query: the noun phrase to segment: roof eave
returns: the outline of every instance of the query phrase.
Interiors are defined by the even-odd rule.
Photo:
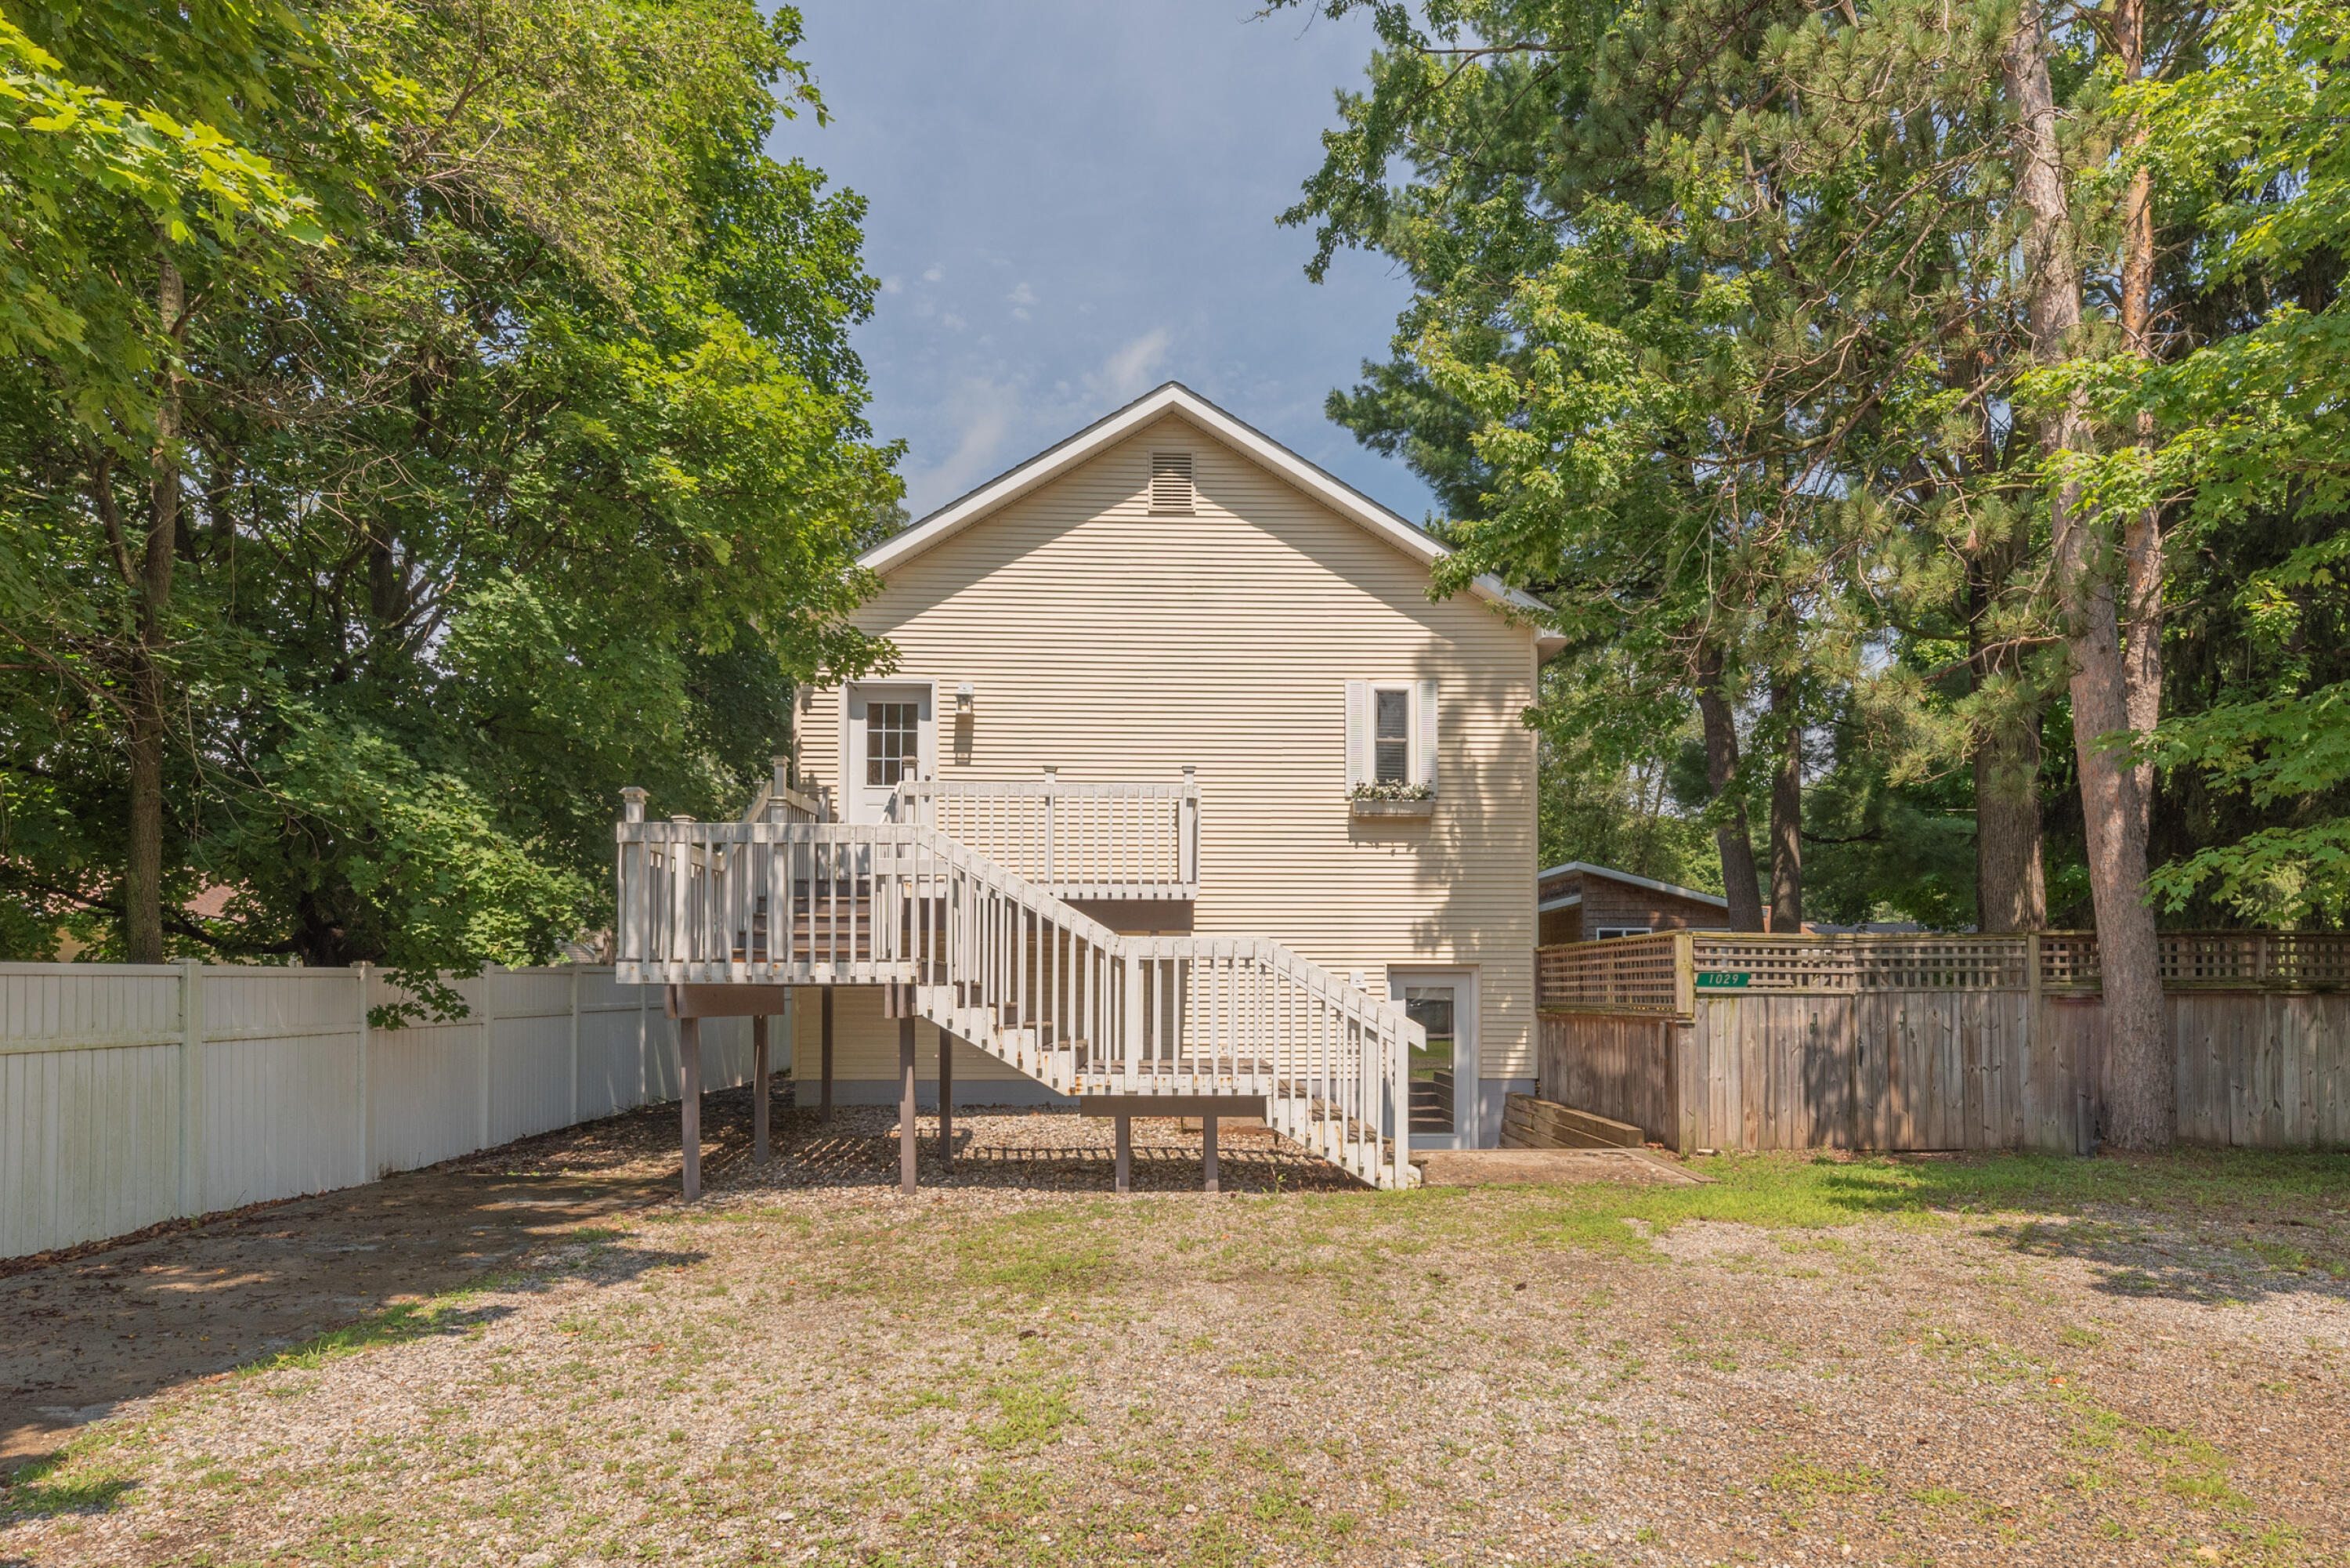
[[[1572,861],[1539,871],[1536,875],[1537,883],[1549,877],[1574,873],[1599,876],[1613,880],[1727,909],[1729,901],[1723,897],[1657,880],[1617,869],[1578,861]]]

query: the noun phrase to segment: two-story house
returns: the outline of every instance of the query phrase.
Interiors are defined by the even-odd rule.
[[[642,980],[833,980],[833,1094],[843,1103],[899,1101],[918,1061],[920,1101],[931,1105],[942,1041],[957,1102],[1014,1105],[1148,1086],[1160,1070],[1211,1086],[1299,1087],[1354,1072],[1320,1054],[1332,1041],[1358,1055],[1409,1035],[1411,1147],[1491,1147],[1507,1092],[1534,1086],[1536,739],[1521,720],[1553,641],[1527,618],[1542,607],[1491,579],[1444,599],[1430,597],[1437,541],[1187,389],[1169,383],[879,544],[863,560],[882,585],[854,618],[899,650],[889,675],[806,691],[797,712],[796,795],[822,824],[765,830],[774,844],[731,851],[753,891],[708,895],[738,912],[700,938],[656,936],[629,969],[628,825],[623,824],[623,969]],[[1283,1127],[1378,1121],[1395,1089],[1315,1089]],[[803,989],[793,1005],[792,1070],[808,1104],[822,1069],[821,1011]],[[838,910],[868,897],[863,870],[828,871],[848,829],[878,851],[869,933]],[[919,870],[893,882],[892,824],[920,831],[929,865],[951,866],[955,889]],[[762,965],[764,921],[793,939]],[[704,899],[679,882],[651,898]],[[858,982],[889,973],[911,989]]]

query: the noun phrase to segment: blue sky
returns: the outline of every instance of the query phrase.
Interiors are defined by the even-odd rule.
[[[1358,82],[1371,46],[1367,25],[1284,15],[1258,21],[1248,0],[818,0],[803,5],[809,59],[834,119],[821,130],[806,118],[780,126],[772,151],[805,158],[868,198],[867,265],[885,282],[876,315],[856,338],[871,380],[876,433],[906,441],[907,506],[918,517],[1167,379],[1179,379],[1412,520],[1430,506],[1429,492],[1403,464],[1365,451],[1321,413],[1329,389],[1352,383],[1365,357],[1382,357],[1408,287],[1380,257],[1345,255],[1320,286],[1305,280],[1311,233],[1274,225],[1319,158],[1319,131],[1335,122],[1334,89]]]

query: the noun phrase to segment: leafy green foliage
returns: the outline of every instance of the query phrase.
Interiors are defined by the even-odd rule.
[[[2147,122],[2147,156],[2201,237],[2192,255],[2194,286],[2237,302],[2230,328],[2168,363],[2112,362],[2076,369],[2093,399],[2151,415],[2167,438],[2079,463],[2078,475],[2109,506],[2183,503],[2180,535],[2195,548],[2188,597],[2197,631],[2226,637],[2224,660],[2204,659],[2203,701],[2168,722],[2145,747],[2171,776],[2190,781],[2199,799],[2247,803],[2250,817],[2209,808],[2220,831],[2173,845],[2181,853],[2152,877],[2153,890],[2174,910],[2206,901],[2236,917],[2284,922],[2350,917],[2350,673],[2338,654],[2350,626],[2342,591],[2350,537],[2350,412],[2342,406],[2343,365],[2350,362],[2350,311],[2338,288],[2350,243],[2350,152],[2339,132],[2350,103],[2350,10],[2336,0],[2244,0],[2216,13],[2200,67],[2125,91],[2125,102]]]
[[[795,48],[798,18],[729,0],[351,0],[306,12],[258,12],[241,55],[273,105],[255,146],[329,234],[276,270],[190,267],[191,312],[168,354],[182,374],[172,594],[157,636],[168,691],[166,926],[189,951],[391,965],[433,1002],[432,972],[542,961],[609,919],[609,826],[622,784],[648,785],[662,812],[732,815],[788,742],[794,683],[885,665],[888,652],[846,620],[867,587],[854,556],[899,496],[894,450],[867,439],[862,371],[846,339],[877,287],[858,262],[860,202],[763,151],[778,116],[821,109]],[[50,950],[61,922],[99,955],[118,951],[126,785],[120,749],[127,646],[139,607],[99,520],[148,526],[146,453],[133,442],[91,443],[56,406],[0,399],[0,633],[16,651],[0,676],[7,735],[0,935],[14,954]],[[128,14],[100,5],[42,43],[59,60],[109,46]],[[134,231],[117,240],[124,275],[152,279],[151,241]],[[0,378],[37,373],[0,357]],[[154,379],[126,358],[126,384]]]

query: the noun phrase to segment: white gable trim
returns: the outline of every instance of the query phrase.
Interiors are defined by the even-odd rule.
[[[1334,511],[1430,567],[1451,552],[1426,533],[1178,383],[1170,381],[911,525],[859,557],[862,566],[883,576],[1017,498],[1045,485],[1167,413],[1180,413]],[[1470,584],[1473,594],[1513,614],[1542,614],[1547,606],[1491,576],[1480,576]],[[1535,627],[1538,654],[1544,659],[1565,646],[1565,639]]]
[[[1575,860],[1537,872],[1537,882],[1555,877],[1577,872],[1724,909],[1729,906],[1726,898],[1645,877],[1607,867]],[[1538,908],[1546,909],[1554,906],[1545,903]]]

